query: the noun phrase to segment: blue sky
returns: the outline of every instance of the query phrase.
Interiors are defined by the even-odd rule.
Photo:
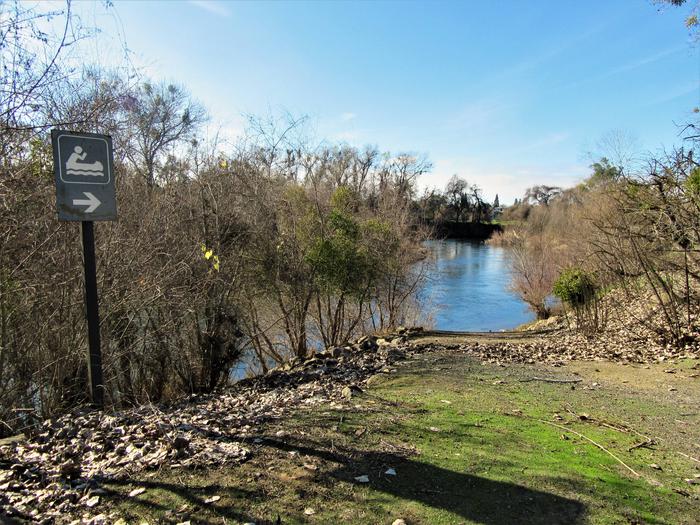
[[[263,115],[283,110],[308,117],[315,140],[342,141],[355,145],[373,144],[395,153],[409,151],[427,155],[434,164],[433,173],[422,177],[421,186],[442,187],[454,172],[481,187],[490,201],[496,193],[508,203],[538,182],[568,186],[587,175],[590,156],[605,153],[601,138],[621,134],[630,138],[637,153],[653,152],[679,144],[678,125],[690,120],[693,108],[700,105],[700,47],[693,45],[683,24],[688,8],[663,8],[649,1],[635,1],[363,2],[252,3],[213,1],[130,2],[116,0],[106,12],[100,3],[76,5],[84,19],[102,26],[99,60],[107,65],[118,58],[119,41],[124,40],[132,52],[133,61],[151,76],[183,84],[208,108],[214,123],[231,136],[241,131],[243,114]]]

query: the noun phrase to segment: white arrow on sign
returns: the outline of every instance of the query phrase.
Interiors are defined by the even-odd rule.
[[[95,197],[92,193],[88,192],[83,192],[83,193],[87,199],[73,199],[72,203],[75,206],[89,206],[85,209],[85,213],[91,213],[97,209],[100,205],[101,201]]]

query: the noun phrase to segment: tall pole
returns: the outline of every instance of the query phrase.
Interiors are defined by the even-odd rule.
[[[100,326],[97,288],[94,228],[92,221],[82,221],[82,237],[84,268],[86,313],[88,328],[88,340],[89,344],[88,365],[92,404],[99,409],[104,409],[104,390],[100,341]]]

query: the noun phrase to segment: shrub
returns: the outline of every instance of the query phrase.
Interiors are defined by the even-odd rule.
[[[575,308],[583,306],[593,298],[596,293],[597,288],[591,275],[579,268],[570,268],[563,271],[554,283],[553,291],[554,295],[565,303]]]
[[[553,294],[565,304],[569,306],[574,310],[578,330],[590,333],[598,331],[603,326],[605,319],[599,301],[599,288],[593,275],[578,267],[574,267],[563,270],[553,285]]]

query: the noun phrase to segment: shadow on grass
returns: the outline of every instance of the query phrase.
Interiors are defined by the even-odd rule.
[[[163,481],[137,480],[110,480],[107,487],[102,487],[111,497],[122,498],[123,494],[115,488],[120,485],[128,489],[137,486],[148,489],[144,494],[137,498],[129,499],[130,504],[136,508],[165,512],[167,517],[172,519],[182,517],[192,517],[198,523],[221,523],[220,517],[231,519],[241,523],[255,522],[259,525],[264,525],[269,522],[261,522],[250,515],[233,506],[224,504],[208,504],[204,501],[212,495],[217,495],[229,501],[253,501],[262,499],[263,495],[258,492],[241,488],[214,484],[195,487]],[[186,502],[187,508],[178,514],[177,508],[172,508],[167,502],[176,499]],[[218,516],[215,519],[207,519],[197,511],[205,507],[207,508],[206,514]],[[169,496],[158,501],[156,493],[164,493]],[[143,516],[137,513],[138,518]]]
[[[332,469],[320,474],[316,482],[330,487],[340,481],[369,488],[385,495],[447,511],[466,520],[485,525],[517,524],[579,524],[585,522],[586,508],[582,502],[506,482],[496,481],[435,466],[408,458],[400,453],[369,451],[348,447],[329,449],[327,443],[295,438],[285,441],[270,436],[265,438],[263,447],[287,453],[291,451],[321,460]],[[182,521],[187,518],[203,524],[221,524],[223,518],[238,523],[253,522],[259,525],[265,525],[306,522],[308,518],[290,508],[269,509],[273,518],[278,511],[281,516],[268,521],[246,510],[252,504],[273,503],[273,498],[255,489],[243,488],[233,479],[235,484],[199,483],[195,486],[162,480],[142,480],[110,481],[108,491],[112,497],[120,498],[135,485],[148,489],[142,496],[128,500],[134,514],[141,517],[143,512],[165,513],[166,520]],[[348,506],[363,505],[365,514],[378,503],[389,509],[392,501],[375,496],[360,503],[348,501]],[[370,484],[359,483],[354,477],[368,474]],[[213,495],[221,496],[219,501],[207,504],[204,500]],[[397,476],[384,475],[389,466],[397,471]],[[187,503],[187,508],[179,516],[176,511],[183,503]],[[304,490],[313,498],[314,488],[308,485]]]
[[[443,509],[473,522],[488,525],[516,523],[521,524],[575,524],[584,522],[586,511],[585,505],[577,501],[545,492],[535,490],[512,483],[491,480],[470,474],[461,473],[413,460],[397,454],[353,449],[328,450],[318,443],[308,440],[304,441],[284,442],[269,436],[265,441],[265,445],[284,451],[293,451],[340,465],[327,475],[340,481],[363,485],[354,479],[359,475],[369,475],[371,489],[406,500],[418,502],[431,507]],[[400,475],[390,476],[384,474],[388,467],[394,468]]]

